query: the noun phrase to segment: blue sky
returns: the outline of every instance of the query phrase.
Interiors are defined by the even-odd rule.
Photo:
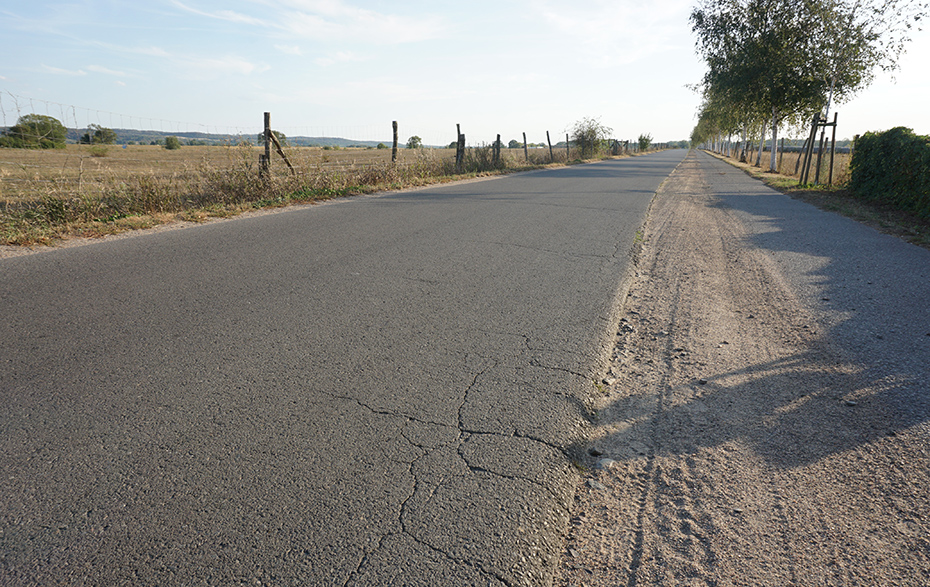
[[[367,140],[389,140],[392,120],[399,121],[401,140],[417,133],[428,144],[447,144],[455,139],[455,124],[459,122],[470,143],[491,142],[499,132],[504,140],[544,141],[548,129],[555,143],[577,119],[597,118],[621,139],[651,133],[658,142],[688,138],[700,100],[686,85],[698,82],[703,72],[687,19],[695,0],[525,0],[429,0],[149,0],[142,2],[91,0],[68,2],[5,2],[0,11],[0,108],[7,124],[29,111],[61,117],[68,126],[84,127],[88,124],[179,131],[258,132],[264,111],[272,111],[272,126],[288,135],[325,135]],[[872,87],[840,108],[840,137],[902,125],[930,135],[930,117],[924,104],[930,91],[926,65],[930,58],[930,34],[917,32],[893,84],[889,76],[880,73]]]

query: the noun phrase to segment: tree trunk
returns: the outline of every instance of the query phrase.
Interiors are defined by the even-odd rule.
[[[775,108],[773,106],[772,113],[772,129],[770,161],[770,167],[769,171],[773,173],[777,173],[777,145],[778,123],[778,116]]]
[[[759,148],[756,156],[755,167],[761,167],[761,162],[762,152],[763,152],[766,133],[766,125],[764,122],[761,127],[761,135],[759,143]]]
[[[743,127],[741,143],[740,162],[745,163],[747,162],[748,131],[748,122]]]

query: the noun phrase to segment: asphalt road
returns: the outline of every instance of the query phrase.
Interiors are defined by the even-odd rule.
[[[0,584],[49,585],[544,585],[551,580],[573,496],[574,466],[588,416],[584,402],[606,357],[635,239],[655,190],[686,154],[675,150],[641,157],[332,203],[272,214],[0,260]]]

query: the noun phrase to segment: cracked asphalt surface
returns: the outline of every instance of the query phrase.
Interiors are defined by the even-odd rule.
[[[670,151],[647,156],[365,198],[0,260],[0,578],[0,583],[26,585],[550,585],[562,546],[578,475],[571,462],[584,440],[592,381],[605,368],[621,297],[629,283],[630,253],[655,190],[687,153]]]

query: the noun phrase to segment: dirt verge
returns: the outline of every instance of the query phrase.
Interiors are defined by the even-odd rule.
[[[930,581],[930,458],[925,431],[889,426],[890,415],[866,400],[881,382],[870,381],[826,343],[817,323],[768,256],[747,244],[746,228],[732,211],[716,205],[699,162],[692,153],[659,191],[650,214],[643,257],[623,313],[605,393],[597,398],[598,422],[592,452],[600,463],[580,485],[558,584],[564,586],[709,585],[928,585]]]

